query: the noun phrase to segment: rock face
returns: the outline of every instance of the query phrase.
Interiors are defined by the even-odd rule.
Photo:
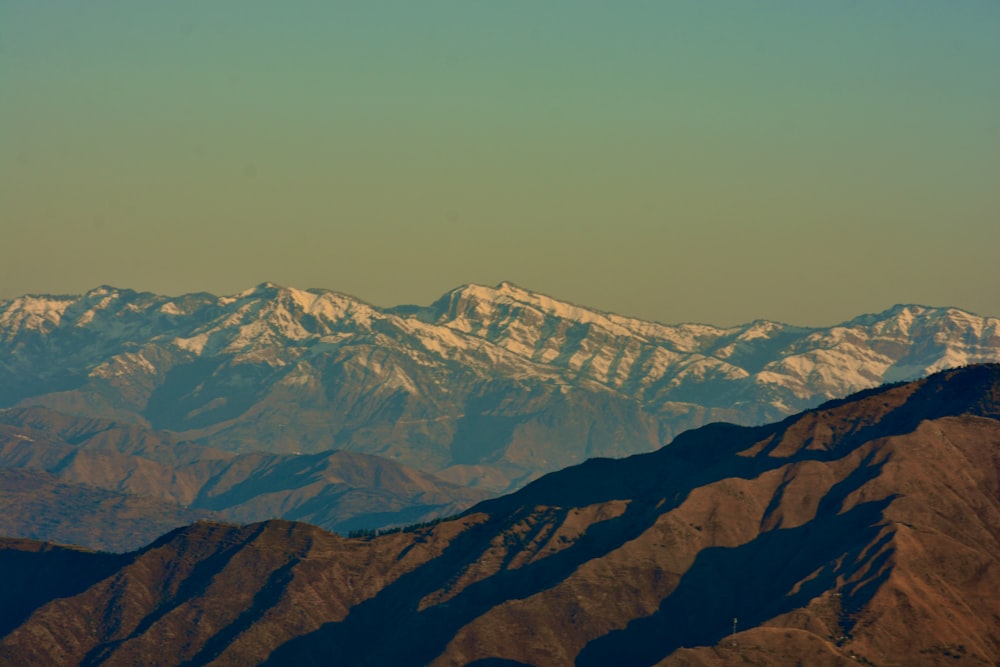
[[[727,328],[690,324],[669,326],[593,311],[504,283],[494,288],[470,285],[451,291],[429,307],[376,308],[347,295],[321,290],[298,290],[266,284],[229,297],[200,294],[170,297],[104,287],[73,297],[26,296],[0,303],[0,406],[45,406],[66,414],[113,419],[180,433],[182,438],[232,452],[315,453],[337,449],[382,456],[459,484],[499,491],[515,489],[542,474],[598,456],[618,456],[653,451],[684,430],[717,420],[758,425],[858,390],[964,364],[1000,360],[1000,321],[949,308],[901,306],[821,330],[763,321]]]
[[[254,522],[278,517],[306,521],[336,532],[404,525],[455,514],[487,496],[483,491],[460,487],[380,457],[343,451],[303,454],[235,453],[211,449],[140,425],[68,416],[44,408],[0,409],[0,535],[75,544],[103,550],[126,551],[142,547],[169,530],[202,519]]]
[[[53,583],[46,600],[24,595],[32,579],[45,576],[44,547],[19,542],[2,544],[0,563],[16,562],[19,608],[5,611],[11,631],[0,640],[0,664],[540,665],[996,665],[1000,655],[1000,365],[985,365],[944,372],[917,382],[870,390],[763,427],[714,424],[684,434],[664,449],[619,460],[597,459],[541,478],[515,493],[481,503],[455,520],[371,539],[345,539],[308,525],[276,521],[240,527],[206,522],[176,530],[139,551],[109,562],[87,552],[59,552],[59,558],[78,559],[85,581],[74,590]]]

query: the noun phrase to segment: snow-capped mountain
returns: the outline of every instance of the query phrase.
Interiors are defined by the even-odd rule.
[[[428,307],[377,308],[350,296],[327,290],[299,290],[266,283],[238,294],[220,297],[202,293],[171,297],[101,286],[81,296],[26,296],[0,302],[0,406],[42,405],[67,413],[127,420],[182,433],[184,437],[233,451],[311,452],[339,448],[386,456],[453,481],[501,490],[592,456],[617,456],[656,449],[681,431],[714,420],[760,424],[862,389],[968,363],[1000,361],[1000,321],[956,309],[903,305],[827,328],[807,328],[766,321],[724,328],[698,324],[665,325],[599,312],[504,283],[494,287],[468,285],[453,290]]]

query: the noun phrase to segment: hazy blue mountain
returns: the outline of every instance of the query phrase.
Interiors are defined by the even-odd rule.
[[[360,528],[373,529],[412,524],[458,513],[488,495],[482,490],[461,487],[381,457],[346,451],[330,451],[307,454],[237,453],[215,450],[136,424],[63,415],[42,407],[0,410],[0,535],[36,539],[118,551],[138,548],[171,529],[205,518],[249,523],[278,517],[302,521],[345,534]]]

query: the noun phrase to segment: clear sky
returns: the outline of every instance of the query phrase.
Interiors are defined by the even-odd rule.
[[[79,293],[103,283],[169,294],[197,291],[232,293],[264,281],[348,292],[378,305],[428,303],[453,286],[506,281],[589,306],[659,321],[729,324],[760,318],[823,326],[901,302],[964,307],[984,315],[1000,315],[1000,6],[996,0],[742,1],[302,1],[0,1],[0,299],[24,293]]]

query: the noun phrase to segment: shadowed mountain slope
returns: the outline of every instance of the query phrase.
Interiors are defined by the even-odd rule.
[[[476,485],[494,492],[516,489],[543,474],[598,456],[618,457],[657,449],[682,431],[714,421],[754,424],[768,422],[858,390],[968,363],[1000,361],[1000,321],[955,309],[904,305],[827,328],[805,328],[760,320],[733,328],[697,324],[663,325],[588,309],[505,283],[492,287],[469,285],[450,291],[429,307],[378,308],[336,291],[288,289],[267,283],[228,297],[199,294],[169,297],[103,286],[80,296],[26,296],[0,303],[0,407],[42,405],[64,413],[130,422],[182,434],[183,439],[234,452],[315,453],[336,449],[382,456],[461,485]]]
[[[5,635],[26,620],[37,607],[52,600],[76,595],[116,572],[131,560],[131,556],[93,552],[73,547],[67,547],[29,540],[0,538],[0,601],[0,636]]]
[[[991,364],[945,372],[921,381],[864,392],[768,426],[749,428],[718,423],[684,434],[666,449],[621,460],[597,459],[544,477],[511,495],[481,503],[456,520],[367,540],[339,538],[307,525],[276,521],[241,527],[204,523],[176,530],[135,554],[120,569],[77,594],[44,603],[0,642],[0,664],[373,665],[653,665],[996,665],[1000,655],[1000,367]]]

